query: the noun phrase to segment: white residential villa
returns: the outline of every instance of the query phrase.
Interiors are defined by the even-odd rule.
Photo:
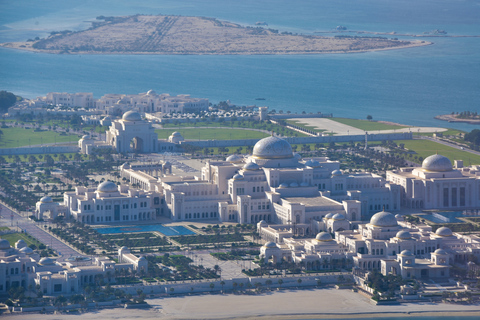
[[[339,230],[334,233],[335,238],[325,229],[332,217],[324,219],[323,223],[318,224],[319,232],[315,238],[293,238],[294,231],[291,225],[269,225],[263,220],[256,225],[261,236],[268,242],[262,247],[260,256],[266,260],[275,263],[284,260],[303,264],[309,270],[331,269],[334,261],[350,261],[353,266],[359,269],[367,271],[377,269],[384,275],[390,274],[399,275],[405,278],[449,278],[450,266],[453,262],[466,262],[470,255],[480,259],[480,239],[475,235],[466,236],[453,233],[449,228],[441,227],[432,233],[432,227],[425,225],[413,226],[403,221],[402,217],[382,210],[371,217],[369,223],[359,225],[359,229],[351,230]]]
[[[104,257],[96,257],[93,262],[88,259],[71,259],[61,263],[52,258],[46,257],[40,258],[39,254],[27,246],[23,240],[16,241],[15,248],[11,247],[8,241],[4,239],[0,239],[0,282],[0,294],[6,294],[9,288],[17,286],[21,286],[26,288],[30,285],[34,286],[39,285],[42,292],[45,295],[79,293],[84,285],[96,283],[96,276],[101,276],[104,281],[110,282],[114,282],[115,270],[127,269],[131,270],[148,271],[148,265],[147,260],[143,257],[138,257],[134,255],[125,247],[121,248],[118,253],[119,264]]]

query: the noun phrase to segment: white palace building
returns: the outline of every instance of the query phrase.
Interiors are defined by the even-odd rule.
[[[393,211],[400,210],[400,187],[388,183],[380,176],[371,173],[345,174],[340,171],[340,163],[320,157],[305,160],[293,152],[289,142],[272,136],[260,140],[254,145],[252,156],[231,155],[224,161],[208,161],[202,170],[201,177],[182,177],[173,175],[166,170],[149,173],[141,168],[124,165],[121,169],[121,177],[140,186],[138,190],[127,186],[117,186],[111,182],[104,182],[97,189],[77,188],[75,192],[66,192],[63,205],[53,205],[43,199],[37,205],[37,215],[40,219],[45,212],[63,212],[67,215],[86,223],[106,223],[122,221],[133,221],[153,219],[159,214],[177,221],[211,219],[221,222],[254,223],[264,220],[270,223],[294,224],[299,233],[311,233],[315,221],[320,221],[329,213],[339,213],[350,221],[359,221],[369,219],[372,214],[383,208]],[[129,119],[139,113],[126,113],[120,125],[134,125],[138,119]],[[146,207],[140,207],[140,203],[146,203]]]

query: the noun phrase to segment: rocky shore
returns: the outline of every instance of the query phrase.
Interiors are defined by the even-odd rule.
[[[92,23],[92,27],[86,30],[75,32],[66,31],[53,33],[50,37],[44,39],[2,44],[3,47],[47,53],[82,54],[166,54],[211,55],[306,54],[339,53],[361,52],[404,48],[428,45],[432,43],[424,41],[415,41],[395,40],[384,37],[326,37],[314,35],[299,35],[261,27],[245,27],[229,22],[221,21],[211,18],[200,17],[135,15],[123,17],[103,17]]]

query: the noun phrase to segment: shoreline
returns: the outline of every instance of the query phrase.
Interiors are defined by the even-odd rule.
[[[436,119],[449,122],[460,123],[476,124],[480,124],[480,119],[459,119],[454,116],[453,116],[450,114],[446,114],[444,115],[438,115],[434,117]]]
[[[47,50],[35,49],[31,47],[19,47],[28,42],[18,42],[0,43],[0,47],[8,49],[17,50],[26,52],[50,54],[65,55],[149,55],[153,56],[160,55],[168,55],[177,56],[181,55],[188,56],[216,56],[214,55],[223,56],[266,56],[289,55],[311,55],[334,54],[349,54],[373,52],[391,50],[397,50],[413,48],[434,45],[434,42],[421,42],[415,41],[410,44],[396,47],[390,47],[354,50],[323,51],[311,52],[305,51],[261,53],[263,52],[243,52],[237,53],[233,52],[227,53],[218,52],[206,53],[205,52],[199,53],[167,52],[96,52],[86,51],[68,52],[68,53],[57,50]]]

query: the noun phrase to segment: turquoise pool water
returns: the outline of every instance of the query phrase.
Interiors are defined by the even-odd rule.
[[[464,222],[455,218],[457,217],[461,217],[463,216],[462,212],[458,211],[453,211],[451,212],[440,212],[428,214],[421,215],[421,217],[426,219],[435,223],[459,223]]]
[[[121,233],[144,232],[155,232],[153,231],[159,232],[167,236],[192,235],[196,233],[182,226],[177,226],[167,227],[160,224],[156,225],[144,225],[125,227],[114,227],[96,228],[96,231],[102,234],[114,234]]]

